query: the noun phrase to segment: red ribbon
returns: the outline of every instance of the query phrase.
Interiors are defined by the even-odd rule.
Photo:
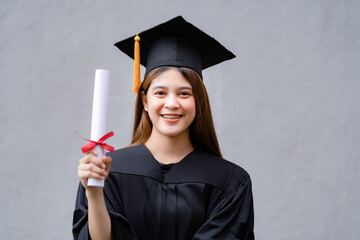
[[[91,151],[97,145],[99,145],[105,149],[111,152],[114,152],[114,147],[111,146],[104,143],[105,140],[115,135],[114,134],[112,131],[106,134],[97,141],[93,141],[88,139],[83,138],[84,140],[89,141],[89,143],[85,145],[81,148],[82,152],[85,153]]]

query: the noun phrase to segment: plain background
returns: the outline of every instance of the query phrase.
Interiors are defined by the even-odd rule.
[[[117,135],[107,142],[119,148],[130,144],[135,96],[131,93],[133,62],[114,47],[114,43],[171,18],[180,15],[217,39],[237,55],[235,59],[204,71],[204,79],[211,101],[218,138],[225,158],[244,167],[252,175],[255,206],[255,233],[258,240],[294,240],[298,239],[355,240],[360,239],[360,161],[360,96],[360,1],[354,0],[287,0],[179,1],[157,0],[148,1],[72,0],[50,1],[2,0],[0,10],[0,150],[1,154],[0,181],[0,235],[2,239],[71,239],[72,214],[78,182],[77,166],[82,154],[79,148],[86,143],[74,134],[74,130],[86,138],[90,136],[93,85],[95,68],[111,69],[111,81],[109,128]]]

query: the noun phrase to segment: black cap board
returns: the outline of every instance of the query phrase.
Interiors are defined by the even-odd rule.
[[[157,67],[164,66],[188,67],[194,70],[202,77],[202,70],[235,57],[233,53],[228,50],[212,37],[208,35],[187,21],[183,17],[179,16],[168,21],[142,32],[137,35],[140,37],[140,62],[146,69],[145,76],[152,70]],[[134,58],[134,35],[124,40],[118,42],[114,45],[130,57]]]

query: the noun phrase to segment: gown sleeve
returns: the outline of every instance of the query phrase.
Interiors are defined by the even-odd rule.
[[[87,201],[85,193],[85,189],[80,182],[79,186],[76,201],[74,214],[73,219],[73,227],[72,229],[74,240],[91,240],[88,228],[88,208]],[[114,211],[113,198],[105,189],[104,194],[106,203],[111,221],[112,239],[124,239],[133,240],[137,239],[135,232],[130,222],[120,213]]]
[[[254,240],[254,234],[253,230],[254,224],[254,219],[253,200],[251,186],[251,180],[249,175],[245,172],[245,177],[242,176],[240,181],[235,181],[237,186],[233,187],[226,191],[222,197],[218,202],[209,215],[206,222],[200,227],[192,239],[197,240],[214,239],[218,240],[222,239],[233,240]],[[244,176],[244,172],[239,174]]]

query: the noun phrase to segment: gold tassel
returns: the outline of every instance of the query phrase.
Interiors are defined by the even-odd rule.
[[[133,91],[136,95],[137,94],[141,84],[140,73],[140,46],[139,41],[140,43],[140,38],[137,33],[134,39],[135,40],[134,53],[134,76],[133,87]]]

